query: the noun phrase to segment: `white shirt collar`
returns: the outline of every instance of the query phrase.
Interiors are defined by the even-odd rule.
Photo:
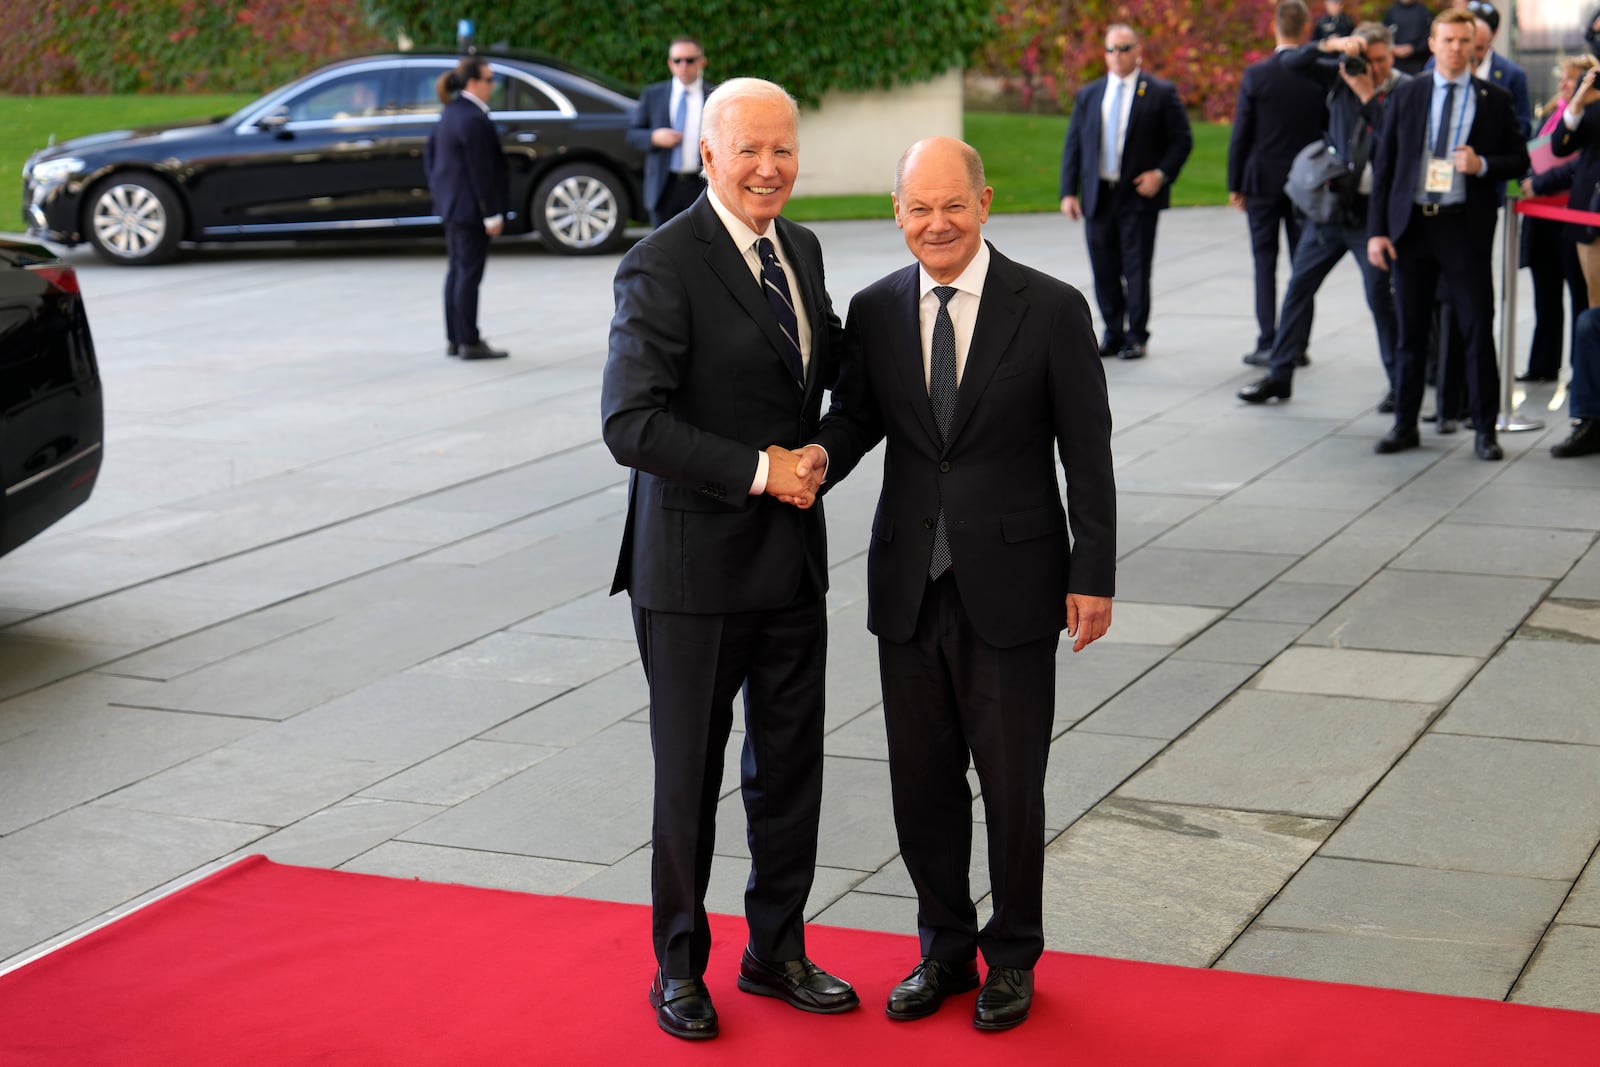
[[[934,280],[928,273],[925,267],[919,266],[919,276],[920,280],[919,299],[924,298],[936,287],[945,284],[949,284],[961,292],[981,298],[984,284],[991,259],[990,249],[986,241],[981,241],[978,250],[971,261],[957,278],[949,283],[941,283]]]
[[[771,238],[777,244],[777,228],[775,222],[769,226],[766,234],[759,234],[749,227],[743,220],[733,213],[721,202],[712,186],[707,185],[708,200],[740,252],[744,253],[761,237]]]
[[[687,92],[691,92],[697,95],[701,94],[703,90],[703,78],[698,78],[693,82],[686,85],[676,78],[672,78],[674,98]]]
[[[464,89],[459,94],[461,97],[470,101],[477,106],[487,115],[490,111],[488,103],[480,99],[468,90]]]

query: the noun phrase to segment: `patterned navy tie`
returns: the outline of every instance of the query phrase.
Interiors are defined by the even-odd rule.
[[[804,382],[804,369],[798,335],[798,321],[786,275],[777,257],[773,243],[768,237],[758,239],[757,248],[761,266],[762,287],[768,302],[788,343],[783,356],[797,382]]]
[[[930,378],[929,395],[930,405],[942,442],[947,440],[956,406],[957,386],[955,333],[948,309],[949,302],[958,290],[950,286],[936,286],[933,291],[940,303],[934,324],[930,355]],[[947,532],[944,508],[941,499],[928,573],[931,579],[938,579],[953,563]]]

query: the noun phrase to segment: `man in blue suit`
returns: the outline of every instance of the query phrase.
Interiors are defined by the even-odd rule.
[[[1084,219],[1097,303],[1104,325],[1099,355],[1130,360],[1145,356],[1151,302],[1150,281],[1158,214],[1170,204],[1170,187],[1193,148],[1191,127],[1173,84],[1140,71],[1139,35],[1128,25],[1114,24],[1106,34],[1107,76],[1078,91],[1063,151],[1060,210],[1071,220]]]
[[[669,65],[673,78],[649,85],[644,90],[626,138],[629,145],[645,152],[645,201],[653,226],[659,227],[695,202],[705,186],[699,150],[700,128],[705,98],[716,86],[704,81],[705,53],[697,38],[686,35],[675,38],[669,45]]]
[[[1282,62],[1283,54],[1306,43],[1310,14],[1302,0],[1280,0],[1275,9],[1276,50],[1273,55],[1246,67],[1241,80],[1229,147],[1228,182],[1230,205],[1246,213],[1255,270],[1255,311],[1259,332],[1254,347],[1245,354],[1245,363],[1264,365],[1270,356],[1277,334],[1277,272],[1280,227],[1292,257],[1300,239],[1304,220],[1285,193],[1285,184],[1295,155],[1328,126],[1324,88],[1316,81],[1302,76]]]
[[[448,355],[468,359],[505,358],[507,352],[490,347],[480,336],[477,320],[479,288],[485,269],[490,240],[502,232],[509,199],[508,171],[498,135],[488,113],[494,75],[488,60],[472,54],[438,79],[437,94],[445,106],[424,150],[424,164],[434,208],[444,223],[449,261],[444,292]]]
[[[1464,340],[1469,401],[1476,431],[1475,453],[1486,461],[1504,457],[1496,438],[1499,386],[1492,332],[1493,285],[1491,269],[1495,228],[1503,183],[1526,173],[1530,161],[1507,92],[1471,75],[1475,18],[1466,11],[1448,10],[1436,17],[1428,43],[1437,61],[1433,72],[1396,87],[1377,142],[1369,214],[1368,259],[1377,268],[1393,271],[1399,326],[1395,381],[1395,425],[1375,446],[1380,454],[1419,447],[1418,425],[1429,324],[1438,285],[1442,281]]]

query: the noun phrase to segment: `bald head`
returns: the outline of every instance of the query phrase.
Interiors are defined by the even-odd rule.
[[[969,183],[974,192],[980,192],[985,186],[985,174],[981,158],[976,150],[964,142],[951,137],[932,137],[914,143],[902,155],[897,165],[894,191],[897,198],[903,194],[907,171],[915,159],[925,158],[943,163],[947,155],[953,154],[965,169]]]
[[[968,145],[954,138],[936,137],[914,143],[901,158],[897,173],[894,206],[896,222],[903,232],[909,249],[931,277],[941,284],[948,284],[959,277],[982,247],[981,226],[986,222],[994,191],[985,185],[981,157]]]

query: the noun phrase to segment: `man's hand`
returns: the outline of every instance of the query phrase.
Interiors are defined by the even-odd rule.
[[[1137,193],[1141,196],[1147,198],[1153,198],[1159,193],[1164,184],[1164,177],[1159,169],[1152,169],[1138,175],[1134,180],[1134,185]]]
[[[1369,71],[1358,75],[1352,75],[1341,65],[1340,76],[1349,88],[1357,97],[1363,105],[1369,102],[1376,92],[1376,87]]]
[[[1113,600],[1109,597],[1101,597],[1069,593],[1066,598],[1066,619],[1068,635],[1076,638],[1072,651],[1076,653],[1104,635],[1111,625]]]
[[[1069,220],[1076,221],[1082,219],[1082,212],[1080,200],[1075,196],[1066,196],[1061,199],[1060,210]]]
[[[1411,44],[1395,44],[1392,48],[1393,57],[1402,59],[1410,57],[1415,54],[1415,46]]]
[[[1388,237],[1380,236],[1374,236],[1369,238],[1367,246],[1367,258],[1371,264],[1381,270],[1388,271],[1391,262],[1397,258],[1395,247]]]
[[[492,237],[500,236],[504,228],[504,219],[502,218],[492,223],[485,224],[485,233]]]
[[[1228,202],[1230,206],[1238,210],[1242,211],[1246,210],[1246,202],[1244,194],[1230,191],[1228,194]]]
[[[1457,145],[1453,151],[1453,158],[1454,168],[1457,172],[1470,176],[1478,176],[1482,163],[1482,158],[1471,145]]]
[[[652,130],[650,139],[653,146],[661,148],[674,148],[681,142],[683,135],[681,131],[668,127],[663,127]]]
[[[824,473],[823,469],[812,469],[816,460],[807,452],[792,452],[778,445],[772,445],[765,450],[769,460],[769,466],[765,492],[781,501],[805,510],[813,504]],[[806,473],[802,474],[799,469],[803,459],[807,461]],[[806,446],[812,450],[817,446]]]

